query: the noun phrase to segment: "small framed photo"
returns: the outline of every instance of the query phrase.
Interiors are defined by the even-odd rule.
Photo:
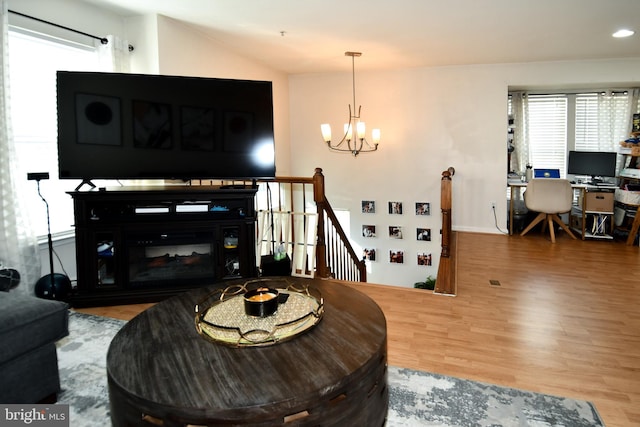
[[[391,263],[402,264],[404,263],[403,259],[404,255],[404,251],[396,250],[390,250],[389,253],[389,262]]]
[[[81,93],[75,94],[76,122],[76,135],[78,144],[93,144],[111,146],[118,146],[122,145],[122,124],[120,98]]]
[[[363,260],[373,261],[372,262],[376,261],[376,249],[374,248],[367,248],[363,249]]]
[[[363,237],[376,237],[376,226],[374,225],[363,225],[362,228],[362,233]]]
[[[415,214],[418,215],[430,215],[430,203],[428,202],[416,202],[415,207]]]
[[[431,266],[432,264],[432,254],[430,253],[418,253],[417,256],[417,264],[420,266]]]
[[[132,118],[134,125],[134,130],[133,147],[143,149],[157,149],[170,150],[173,146],[172,113],[172,109],[170,104],[148,101],[133,100],[132,109]]]
[[[186,151],[200,151],[211,152],[216,150],[216,113],[213,109],[197,107],[180,106],[180,118],[181,148]]]
[[[417,228],[416,231],[416,237],[418,241],[431,241],[431,229],[427,228]]]
[[[389,232],[389,237],[393,239],[403,239],[402,228],[401,226],[389,226],[388,230]]]
[[[389,214],[397,214],[401,215],[403,213],[403,209],[402,202],[393,201],[389,201],[391,202],[388,202],[388,210]]]
[[[375,213],[375,201],[366,201],[362,200],[361,205],[362,213]]]

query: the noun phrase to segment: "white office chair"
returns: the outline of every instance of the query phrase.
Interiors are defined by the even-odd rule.
[[[525,235],[536,225],[544,220],[543,225],[548,225],[552,243],[555,243],[555,235],[553,222],[555,222],[575,240],[575,236],[561,219],[558,214],[569,212],[571,210],[573,199],[573,191],[570,183],[567,179],[545,178],[540,179],[533,179],[527,184],[527,188],[524,194],[525,205],[531,211],[539,212],[536,218],[522,231],[521,236]]]

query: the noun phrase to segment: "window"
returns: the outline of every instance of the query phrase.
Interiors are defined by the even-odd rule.
[[[529,162],[534,168],[549,168],[565,170],[565,158],[567,150],[567,113],[568,107],[566,97],[545,95],[537,96],[527,96],[527,104],[528,119],[525,129],[528,136],[530,149]]]
[[[524,131],[520,149],[526,153],[526,162],[536,168],[560,168],[562,178],[566,176],[567,153],[571,150],[588,151],[617,151],[620,141],[628,137],[631,117],[630,110],[631,97],[627,91],[599,91],[597,92],[546,94],[527,94],[522,97],[522,123],[515,123],[516,127],[523,126]],[[510,96],[510,103],[515,102]]]
[[[16,147],[19,188],[31,217],[31,223],[36,229],[36,234],[42,236],[47,234],[46,207],[37,192],[37,187],[35,181],[27,181],[27,172],[48,172],[51,179],[40,182],[42,196],[47,200],[49,206],[52,234],[71,230],[73,222],[73,207],[72,198],[65,192],[72,190],[79,184],[68,180],[58,180],[57,145],[56,70],[69,70],[98,71],[100,67],[98,54],[94,48],[70,43],[14,28],[9,30],[9,56],[12,126]]]

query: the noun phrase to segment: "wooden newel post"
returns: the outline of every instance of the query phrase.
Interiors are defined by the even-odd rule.
[[[441,201],[442,223],[442,250],[441,257],[450,257],[450,245],[452,221],[451,219],[452,195],[452,182],[451,178],[452,174],[449,169],[442,173],[441,186]]]
[[[326,278],[330,276],[330,271],[328,271],[326,257],[325,230],[324,211],[326,202],[324,176],[321,168],[316,168],[313,178],[314,198],[317,208],[318,217],[317,226],[316,257],[316,270],[320,277]]]
[[[455,169],[451,167],[442,173],[441,184],[442,239],[442,248],[437,277],[435,292],[446,294],[455,294],[455,264],[451,257],[452,233],[452,220],[451,216],[452,206],[452,177],[455,173]]]

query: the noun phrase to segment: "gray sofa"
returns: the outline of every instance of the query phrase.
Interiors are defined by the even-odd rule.
[[[0,292],[0,403],[24,403],[55,402],[60,388],[56,347],[55,342],[68,334],[68,304],[59,301],[40,299],[34,296],[25,295],[14,290],[10,292]]]

